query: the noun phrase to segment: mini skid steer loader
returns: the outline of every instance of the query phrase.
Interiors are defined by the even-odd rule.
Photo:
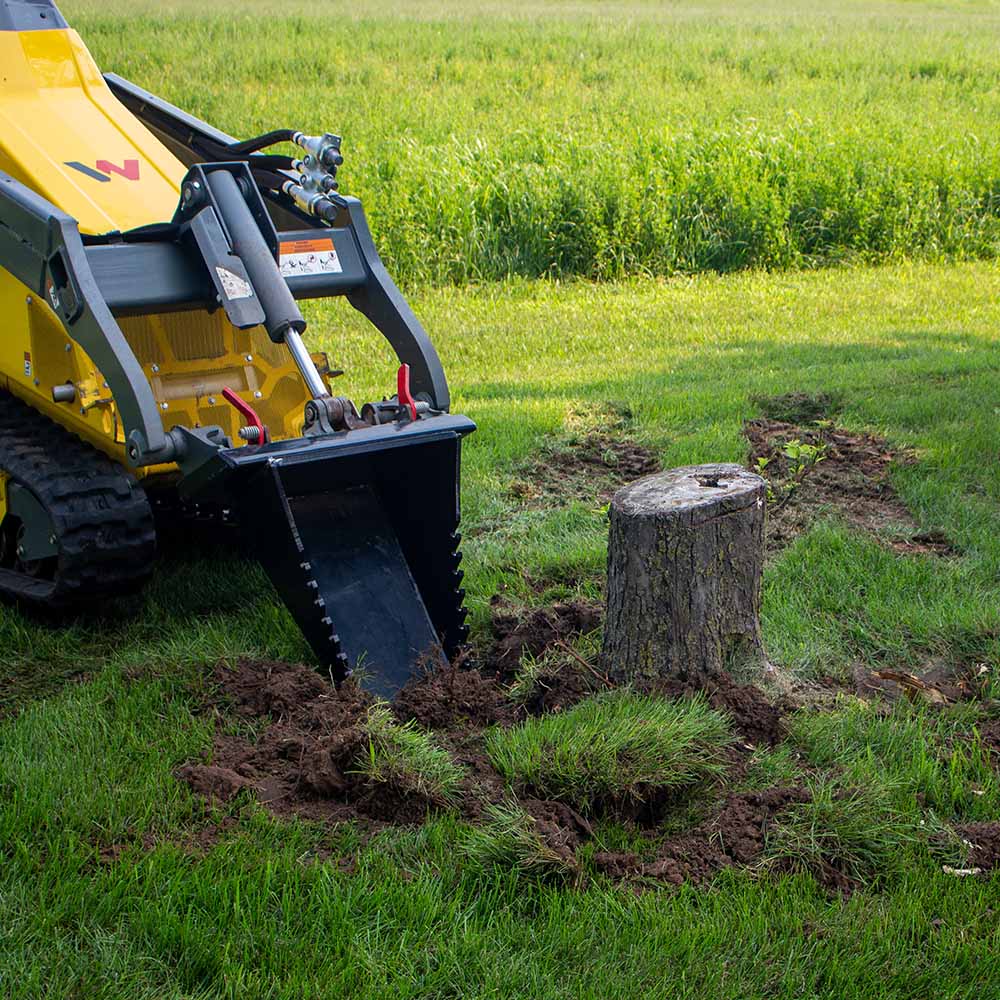
[[[138,588],[151,572],[155,549],[154,506],[171,501],[235,521],[322,664],[337,683],[360,665],[371,689],[389,696],[405,682],[420,657],[440,651],[451,656],[466,638],[458,545],[460,444],[473,422],[449,412],[449,390],[436,350],[379,260],[359,201],[339,195],[335,175],[342,160],[339,137],[280,130],[241,143],[119,77],[101,74],[78,35],[47,0],[0,0],[0,518],[0,593],[16,600],[51,607],[106,600]],[[331,392],[328,366],[305,348],[298,299],[343,296],[385,336],[399,359],[393,396],[361,407]],[[281,142],[300,147],[295,158],[266,152]]]

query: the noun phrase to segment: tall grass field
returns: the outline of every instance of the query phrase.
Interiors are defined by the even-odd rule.
[[[344,137],[343,187],[371,205],[375,233],[392,272],[405,282],[467,282],[521,275],[600,278],[820,265],[910,257],[932,260],[994,258],[1000,250],[1000,10],[990,2],[944,3],[781,0],[762,4],[617,2],[472,4],[289,3],[149,4],[124,20],[121,3],[69,2],[64,6],[102,64],[241,138],[279,126],[340,132]]]

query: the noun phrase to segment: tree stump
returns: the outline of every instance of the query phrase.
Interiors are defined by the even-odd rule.
[[[611,503],[608,561],[607,608],[603,652],[603,667],[615,680],[635,682],[667,677],[699,685],[737,660],[764,664],[759,628],[760,588],[763,564],[766,485],[762,478],[735,464],[714,464],[679,468],[642,479],[617,491]]]

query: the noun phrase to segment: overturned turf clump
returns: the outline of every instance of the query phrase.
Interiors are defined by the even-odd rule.
[[[513,786],[544,798],[561,800],[586,813],[636,807],[720,777],[726,768],[725,750],[731,739],[727,721],[698,697],[677,703],[616,690],[587,699],[564,713],[530,719],[512,730],[490,732],[486,748],[495,767]]]
[[[471,828],[462,842],[462,853],[482,866],[509,868],[530,876],[543,877],[577,874],[579,868],[575,852],[580,840],[580,832],[591,832],[585,822],[561,803],[532,801],[523,804],[512,798],[507,798],[503,802],[490,804],[484,812],[481,825]]]
[[[370,708],[363,726],[367,742],[366,752],[361,755],[357,765],[357,772],[365,777],[370,784],[389,786],[404,795],[416,795],[436,804],[447,805],[455,803],[464,772],[452,760],[448,753],[436,745],[427,733],[416,728],[412,722],[401,724],[395,720],[388,705],[378,702]]]
[[[774,823],[768,833],[762,864],[777,871],[808,872],[827,887],[849,892],[859,885],[878,883],[903,869],[910,861],[910,850],[919,840],[917,828],[894,808],[886,790],[877,788],[844,789],[831,781],[811,785],[809,800],[789,807]]]

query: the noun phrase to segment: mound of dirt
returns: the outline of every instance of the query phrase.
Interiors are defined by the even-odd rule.
[[[486,658],[487,666],[504,679],[510,679],[516,673],[523,655],[527,653],[537,658],[555,644],[593,631],[600,626],[603,616],[603,608],[600,604],[580,600],[558,604],[526,613],[496,603],[492,611],[492,627],[494,643]]]
[[[521,471],[511,485],[511,491],[524,506],[547,507],[560,506],[573,501],[593,501],[608,502],[618,488],[637,479],[660,471],[662,467],[657,455],[649,449],[627,438],[593,432],[576,440],[550,446]]]
[[[891,527],[898,536],[889,544],[899,552],[946,556],[955,552],[949,541],[939,532],[923,532],[890,483],[889,471],[892,463],[911,461],[909,453],[892,450],[884,439],[872,434],[855,433],[831,426],[811,426],[763,418],[747,421],[743,428],[750,445],[750,468],[756,470],[760,459],[768,460],[762,474],[770,481],[776,495],[768,510],[767,543],[770,552],[784,547],[809,528],[821,510],[832,508],[850,523],[873,534]],[[822,450],[823,458],[797,479],[793,461],[785,455],[785,445],[795,440]]]
[[[981,822],[967,825],[957,828],[958,834],[972,845],[970,849],[969,862],[971,867],[980,869],[985,872],[1000,867],[1000,822]]]
[[[506,726],[512,725],[525,716],[523,710],[509,701],[503,688],[495,677],[485,676],[477,670],[450,666],[429,673],[408,683],[399,693],[394,702],[394,712],[400,721],[414,720],[426,728],[444,730],[475,728],[479,729],[496,724]]]
[[[809,801],[809,792],[801,787],[778,788],[758,792],[731,794],[714,817],[689,832],[662,842],[652,860],[641,861],[634,853],[599,852],[594,855],[594,863],[598,870],[614,878],[630,880],[664,882],[678,885],[684,882],[700,883],[705,881],[724,868],[752,864],[762,854],[767,829],[772,819],[790,804]]]
[[[972,663],[936,663],[917,672],[886,668],[872,671],[858,664],[853,673],[854,690],[858,697],[869,699],[879,697],[891,702],[904,698],[914,702],[938,705],[981,699],[988,689],[989,675],[984,665]]]
[[[729,674],[723,673],[714,678],[704,687],[667,681],[655,682],[649,686],[649,693],[672,698],[691,697],[700,692],[706,697],[712,707],[729,715],[736,729],[744,739],[755,746],[773,746],[785,738],[786,733],[782,720],[783,713],[779,707],[771,703],[759,689],[751,685],[737,684]]]
[[[288,664],[241,661],[232,669],[217,667],[214,677],[222,695],[239,716],[268,720],[256,742],[245,736],[218,731],[209,763],[186,763],[176,774],[199,794],[224,801],[247,789],[278,816],[292,814],[314,819],[341,820],[363,815],[386,821],[421,822],[430,803],[404,789],[368,785],[363,776],[355,772],[356,762],[365,745],[361,726],[372,698],[350,682],[338,691],[310,668]]]
[[[422,795],[415,786],[375,784],[359,768],[369,745],[365,727],[372,698],[354,683],[337,690],[310,667],[242,660],[233,668],[219,666],[212,677],[218,687],[209,704],[218,714],[217,731],[210,759],[183,764],[175,774],[205,800],[224,802],[248,793],[273,813],[329,822],[355,821],[365,829],[424,822],[429,810],[445,806]],[[609,684],[595,669],[567,657],[538,678],[537,689],[524,703],[512,700],[502,676],[454,665],[441,667],[414,680],[401,691],[393,708],[397,720],[422,725],[464,772],[456,806],[467,822],[479,822],[487,805],[506,801],[511,793],[486,754],[484,729],[515,724],[534,712],[556,711]],[[748,863],[759,851],[769,817],[801,792],[780,788],[769,793],[730,795],[714,820],[661,845],[654,859],[641,865],[623,856],[600,856],[602,871],[661,881],[705,878],[723,866]],[[524,650],[540,655],[555,642],[597,626],[601,608],[578,601],[518,616],[498,611],[497,663],[511,658],[511,671]],[[781,713],[756,690],[721,676],[706,693],[712,705],[729,712],[746,741],[770,745],[782,737]],[[577,849],[594,835],[589,823],[565,804],[528,796],[521,801],[545,844],[575,870]],[[610,803],[610,816],[639,825],[653,844],[663,803],[649,802],[638,813],[626,803]],[[663,685],[656,693],[666,697],[690,697],[692,688]],[[734,747],[733,776],[739,776],[745,749]]]

